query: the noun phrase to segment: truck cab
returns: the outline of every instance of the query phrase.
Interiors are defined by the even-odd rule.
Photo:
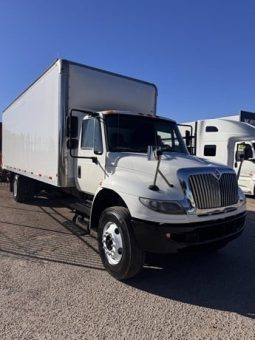
[[[254,147],[255,127],[249,124],[240,121],[224,119],[220,118],[221,119],[213,119],[201,120],[180,124],[180,130],[182,135],[187,142],[190,153],[199,157],[201,157],[213,162],[224,164],[233,168],[238,176],[238,181],[239,185],[246,194],[251,195],[255,195],[255,175],[255,165],[254,163],[255,151]]]
[[[110,110],[111,111],[91,112],[74,111],[73,122],[78,119],[80,128],[74,148],[70,148],[70,155],[76,159],[76,186],[90,206],[90,227],[98,232],[99,248],[104,265],[111,274],[119,279],[131,277],[141,264],[145,252],[165,253],[212,244],[223,246],[243,232],[245,216],[245,197],[237,185],[236,174],[232,168],[190,156],[175,121],[154,115]],[[131,246],[136,257],[129,270],[126,274],[123,265],[127,260],[124,256]]]
[[[135,161],[140,162],[139,172],[144,173],[148,165],[146,161],[148,146],[161,148],[165,151],[180,153],[187,156],[187,151],[175,122],[170,120],[160,118],[150,115],[146,115],[137,113],[113,111],[98,112],[98,116],[87,114],[82,120],[81,129],[79,134],[79,138],[77,154],[77,172],[76,185],[82,191],[94,195],[98,188],[102,186],[103,181],[114,175],[115,170],[124,166],[128,169]],[[127,178],[133,174],[127,172]]]

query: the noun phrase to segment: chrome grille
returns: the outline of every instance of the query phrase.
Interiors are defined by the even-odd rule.
[[[225,173],[221,175],[220,179],[218,179],[212,174],[205,174],[193,175],[189,176],[189,183],[197,209],[209,209],[213,208],[226,207],[238,203],[238,186],[236,176],[234,173]]]

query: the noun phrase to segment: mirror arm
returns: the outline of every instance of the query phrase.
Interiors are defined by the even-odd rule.
[[[98,164],[98,158],[95,156],[90,156],[86,157],[82,156],[76,156],[71,153],[71,148],[70,150],[70,156],[75,159],[91,159],[93,163]]]

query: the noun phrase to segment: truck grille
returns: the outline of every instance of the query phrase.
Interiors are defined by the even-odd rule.
[[[207,209],[223,207],[229,206],[238,203],[238,187],[236,175],[233,173],[225,173],[221,175],[220,179],[218,179],[212,174],[205,174],[193,175],[189,176],[189,183],[193,196],[197,209]]]

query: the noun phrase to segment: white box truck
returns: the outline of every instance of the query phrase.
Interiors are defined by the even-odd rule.
[[[221,247],[240,235],[244,228],[246,209],[245,197],[238,187],[235,172],[230,167],[216,165],[189,155],[177,126],[173,120],[162,118],[156,115],[157,89],[153,84],[63,60],[58,60],[3,112],[3,165],[11,174],[11,186],[15,201],[22,202],[30,200],[45,185],[49,185],[53,188],[61,188],[76,197],[75,209],[80,223],[88,221],[88,231],[93,230],[97,232],[99,249],[103,264],[109,273],[119,280],[125,280],[137,274],[142,269],[145,252],[166,253],[192,247]]]
[[[182,135],[188,146],[191,154],[200,157],[202,157],[210,161],[221,163],[233,168],[237,173],[239,185],[244,193],[248,195],[255,195],[255,126],[230,117],[226,119],[221,118],[201,120],[180,124],[179,127]]]

